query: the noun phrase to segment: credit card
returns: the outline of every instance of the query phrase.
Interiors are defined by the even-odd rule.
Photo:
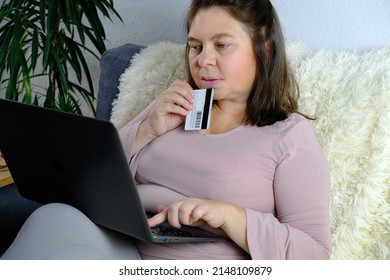
[[[208,129],[210,124],[210,119],[213,101],[214,89],[200,89],[198,90],[194,90],[194,97],[195,101],[193,105],[195,107],[186,118],[185,123],[185,130],[197,130]]]

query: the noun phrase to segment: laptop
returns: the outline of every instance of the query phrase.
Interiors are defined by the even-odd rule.
[[[149,227],[147,221],[147,214],[144,210],[117,131],[111,122],[96,119],[36,106],[0,99],[0,115],[1,123],[0,150],[3,154],[15,183],[21,195],[28,199],[44,204],[54,202],[65,203],[73,206],[81,211],[97,224],[145,241],[156,242],[195,242],[216,241],[225,239],[200,228],[190,227],[184,227],[188,232],[178,232],[161,235],[165,230]],[[160,234],[153,233],[156,229]]]

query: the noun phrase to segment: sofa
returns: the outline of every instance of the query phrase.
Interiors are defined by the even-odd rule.
[[[333,244],[334,248],[332,259],[390,259],[390,48],[380,48],[362,53],[335,52],[324,50],[313,53],[300,42],[292,42],[287,45],[289,63],[297,78],[300,89],[299,105],[304,113],[316,116],[313,125],[330,165],[332,186],[330,206]],[[96,118],[113,122],[118,129],[140,112],[160,91],[168,86],[170,82],[177,78],[185,79],[183,52],[185,46],[171,43],[161,42],[147,46],[143,46],[129,43],[107,51],[102,55],[100,63],[101,69],[97,102]],[[22,199],[13,185],[0,190],[1,207],[0,211],[1,234],[7,235],[5,243],[12,241],[18,229],[31,212],[40,205]],[[4,197],[9,203],[4,204]],[[11,220],[14,225],[10,228]]]
[[[110,120],[111,116],[113,102],[119,94],[119,83],[120,77],[130,65],[133,55],[140,52],[145,46],[129,43],[106,51],[102,56],[100,62],[100,73],[99,86],[96,111],[96,118],[103,120]]]

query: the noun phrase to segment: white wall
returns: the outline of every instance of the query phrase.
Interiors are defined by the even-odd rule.
[[[290,40],[299,40],[305,42],[311,49],[316,50],[324,48],[336,50],[357,51],[362,51],[379,46],[390,45],[390,1],[386,0],[297,0],[272,0],[279,15],[286,38]]]
[[[385,0],[282,0],[271,0],[279,15],[285,35],[287,40],[299,40],[305,42],[311,49],[316,50],[323,48],[338,50],[355,50],[360,51],[380,45],[390,45],[390,1]],[[123,18],[124,24],[115,21],[114,25],[107,20],[106,29],[108,33],[107,47],[115,47],[127,42],[146,44],[161,41],[184,42],[183,16],[191,0],[114,0],[115,6]]]
[[[105,20],[105,25],[107,33],[107,47],[115,47],[127,42],[131,42],[141,44],[148,44],[159,41],[164,41],[181,42],[185,39],[184,24],[185,13],[190,2],[189,0],[113,0],[115,7],[122,17],[123,23],[117,20],[113,24],[109,21]]]

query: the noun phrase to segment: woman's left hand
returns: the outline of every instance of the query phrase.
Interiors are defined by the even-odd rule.
[[[165,208],[153,217],[149,219],[149,225],[152,227],[165,221],[177,228],[181,228],[181,225],[198,226],[205,223],[214,228],[221,228],[225,223],[226,219],[225,215],[226,213],[227,203],[218,201],[190,198],[176,202]]]
[[[199,226],[205,223],[213,228],[222,228],[230,238],[242,248],[248,252],[248,248],[246,234],[246,211],[242,208],[227,202],[193,198],[188,198],[183,200],[176,202],[169,206],[164,208],[157,214],[148,220],[150,228],[166,221],[174,227],[179,228],[183,225],[192,226]]]

